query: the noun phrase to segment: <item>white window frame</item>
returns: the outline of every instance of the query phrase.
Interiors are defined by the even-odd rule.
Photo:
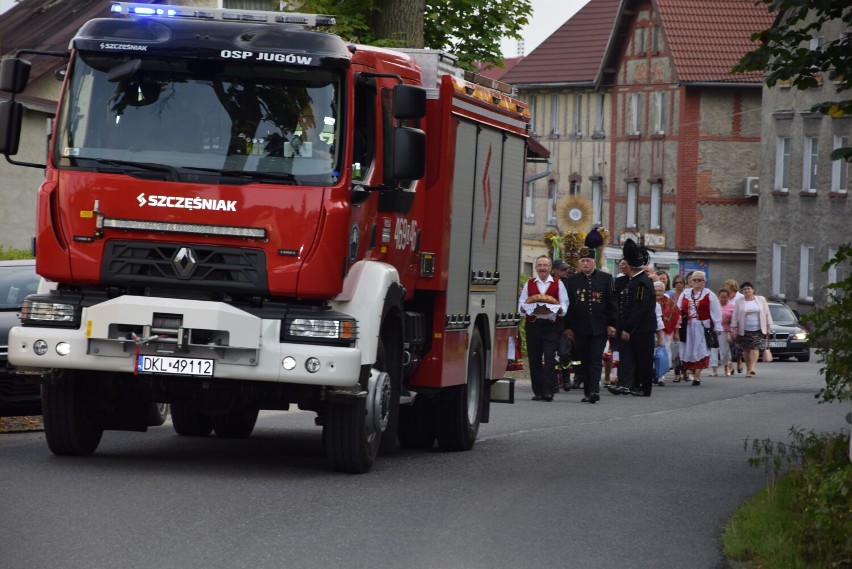
[[[534,187],[535,182],[528,182],[524,188],[524,218],[526,223],[534,223],[535,219]]]
[[[573,110],[572,115],[573,119],[572,128],[572,134],[575,136],[582,136],[583,128],[583,116],[582,112],[583,104],[583,94],[575,94],[573,98]]]
[[[603,134],[605,125],[605,94],[601,93],[595,94],[596,103],[595,126],[594,130],[596,134]]]
[[[557,187],[556,180],[549,180],[547,188],[547,223],[551,225],[556,224]]]
[[[627,182],[627,195],[626,220],[625,227],[629,229],[634,229],[638,227],[637,221],[638,197],[638,182]]]
[[[640,114],[641,106],[641,93],[636,92],[630,93],[629,104],[630,115],[629,119],[630,121],[628,134],[633,135],[637,135],[641,134],[640,126],[641,126]]]
[[[775,187],[776,191],[789,192],[790,183],[791,155],[790,156],[791,141],[790,137],[777,137],[776,142],[775,182]]]
[[[786,253],[787,247],[786,243],[773,243],[772,254],[772,283],[771,287],[772,295],[782,300],[786,298],[786,285],[785,281],[786,277]]]
[[[550,134],[554,135],[558,135],[560,133],[559,124],[559,100],[560,96],[557,92],[550,95],[551,101]]]
[[[662,198],[662,182],[656,181],[651,183],[650,188],[650,207],[649,230],[661,230]]]
[[[593,224],[598,224],[602,225],[602,187],[603,185],[601,180],[594,180],[592,183],[591,194],[592,192],[592,216]]]
[[[811,193],[815,193],[817,188],[817,171],[818,163],[819,141],[819,137],[805,137],[803,147],[803,191]]]
[[[652,112],[653,112],[652,125],[652,132],[655,134],[665,134],[667,127],[667,91],[657,91],[653,93]]]
[[[815,250],[814,246],[807,244],[801,244],[800,249],[799,284],[799,299],[809,302],[813,302],[815,267]]]
[[[852,165],[842,159],[832,160],[831,191],[838,194],[846,194],[848,191],[850,170],[852,170]],[[846,136],[834,136],[833,141],[833,150],[850,146],[850,137]]]

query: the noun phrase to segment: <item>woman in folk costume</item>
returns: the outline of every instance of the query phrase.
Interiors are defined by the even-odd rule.
[[[685,370],[692,370],[694,374],[692,385],[696,386],[701,384],[701,370],[709,368],[710,354],[705,335],[705,329],[710,329],[717,335],[724,332],[722,324],[722,309],[717,296],[710,290],[706,288],[706,274],[702,271],[694,271],[691,276],[688,284],[692,288],[686,288],[681,294],[677,302],[686,331],[685,339],[681,339],[679,350],[680,359]]]
[[[667,349],[669,356],[669,369],[674,358],[677,354],[676,343],[675,341],[681,317],[675,301],[665,294],[665,284],[660,281],[654,283],[656,299],[661,309],[661,316],[663,324],[662,336],[664,345]],[[664,385],[664,380],[662,376],[657,378],[658,385]]]

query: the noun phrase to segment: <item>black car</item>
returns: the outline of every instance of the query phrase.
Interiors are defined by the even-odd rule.
[[[23,299],[30,294],[37,292],[40,278],[35,272],[35,260],[13,260],[11,261],[0,261],[0,417],[41,414],[40,388],[38,379],[15,375],[14,369],[8,362],[8,338],[10,329],[20,324],[19,315]]]
[[[769,347],[774,359],[786,359],[794,356],[801,362],[806,362],[810,360],[810,348],[806,331],[800,324],[796,313],[784,303],[770,300],[768,304],[773,323],[769,343]]]

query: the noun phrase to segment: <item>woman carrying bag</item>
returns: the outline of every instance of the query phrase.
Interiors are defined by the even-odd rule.
[[[723,333],[721,305],[716,294],[706,288],[706,274],[702,271],[694,271],[690,277],[688,285],[692,287],[684,290],[678,299],[677,304],[682,316],[682,330],[679,353],[684,370],[693,371],[693,386],[699,386],[701,382],[701,371],[709,367],[710,349],[718,346],[718,334]]]
[[[754,377],[756,373],[756,368],[759,352],[763,348],[771,332],[772,320],[766,299],[762,296],[754,294],[754,286],[749,282],[744,282],[741,286],[743,297],[738,299],[735,304],[731,325],[730,337],[735,340],[743,352],[748,377]]]

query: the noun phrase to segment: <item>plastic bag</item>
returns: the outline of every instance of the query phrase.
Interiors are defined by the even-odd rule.
[[[667,348],[664,346],[659,346],[655,348],[654,362],[655,368],[655,376],[658,378],[663,376],[670,370],[670,362]]]

